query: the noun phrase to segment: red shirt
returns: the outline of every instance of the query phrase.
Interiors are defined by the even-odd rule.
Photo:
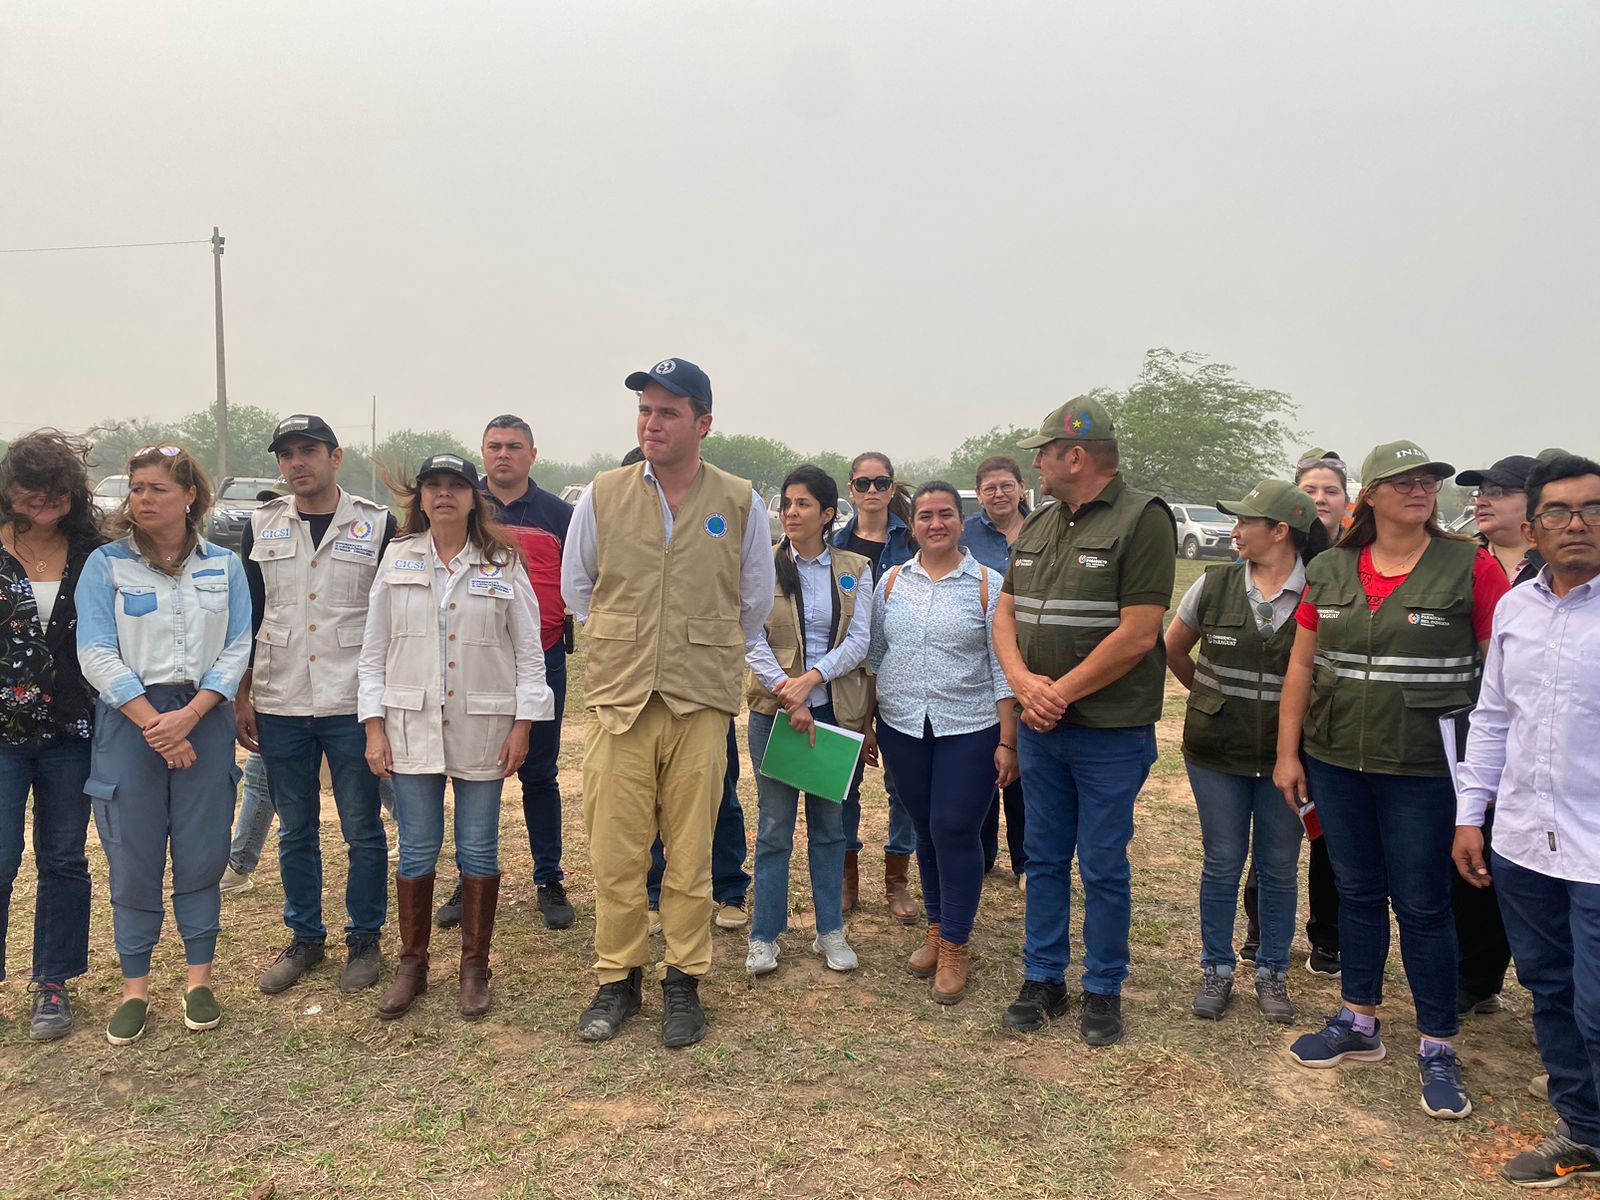
[[[1491,635],[1494,610],[1500,598],[1510,590],[1511,585],[1500,565],[1487,550],[1480,549],[1472,565],[1473,602],[1471,617],[1475,639],[1485,643]],[[1397,590],[1409,577],[1409,573],[1391,576],[1379,573],[1373,568],[1371,549],[1370,544],[1359,551],[1358,571],[1370,611],[1376,611],[1387,597]],[[1315,605],[1307,601],[1301,604],[1296,613],[1296,620],[1301,627],[1315,631],[1318,627],[1318,617]]]

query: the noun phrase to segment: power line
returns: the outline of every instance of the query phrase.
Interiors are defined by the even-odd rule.
[[[191,239],[188,240],[94,245],[58,246],[15,248],[0,248],[0,254],[100,250],[206,244],[210,244],[210,239]]]

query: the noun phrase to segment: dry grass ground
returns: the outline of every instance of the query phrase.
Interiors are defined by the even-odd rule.
[[[470,1027],[455,1016],[454,931],[435,939],[434,989],[406,1019],[386,1024],[374,1018],[375,993],[341,996],[332,965],[277,998],[260,995],[253,979],[283,941],[276,863],[269,857],[252,892],[226,898],[217,982],[226,1017],[218,1031],[191,1035],[180,1024],[181,949],[171,929],[157,956],[150,1033],[134,1048],[111,1048],[100,1033],[118,998],[103,854],[90,849],[96,887],[91,974],[76,984],[80,1028],[64,1042],[37,1046],[26,1039],[24,987],[34,877],[25,863],[11,911],[11,980],[0,988],[0,1195],[14,1196],[241,1197],[1032,1196],[1152,1197],[1297,1196],[1475,1197],[1506,1194],[1493,1173],[1511,1146],[1543,1132],[1553,1115],[1523,1090],[1537,1068],[1526,993],[1509,988],[1505,1013],[1473,1021],[1461,1042],[1477,1112],[1463,1123],[1432,1122],[1418,1108],[1405,983],[1392,967],[1386,1064],[1317,1073],[1293,1067],[1283,1053],[1294,1032],[1260,1021],[1248,994],[1216,1025],[1187,1014],[1197,971],[1199,842],[1177,746],[1182,701],[1171,694],[1161,729],[1162,758],[1138,807],[1128,1040],[1109,1051],[1082,1046],[1074,1021],[1025,1038],[1004,1033],[999,1017],[1019,985],[1023,898],[1002,868],[986,885],[975,942],[975,985],[962,1005],[942,1009],[900,965],[921,934],[889,922],[881,901],[881,866],[864,855],[864,907],[849,922],[862,969],[833,976],[810,954],[803,844],[792,870],[793,920],[780,973],[755,985],[743,974],[744,937],[718,931],[715,968],[702,991],[713,1024],[704,1044],[672,1055],[658,1047],[659,992],[618,1041],[594,1047],[577,1041],[574,1020],[591,993],[592,900],[579,809],[580,710],[571,706],[563,765],[569,885],[581,917],[569,932],[546,932],[536,911],[515,785],[509,785],[502,832],[505,873],[490,1017]],[[1306,1028],[1337,1004],[1336,987],[1302,972],[1303,943],[1291,982]],[[337,852],[328,859],[326,916],[340,923],[343,869]],[[882,839],[885,800],[871,789],[865,827]],[[748,767],[741,790],[753,834],[754,788]],[[329,803],[323,831],[338,843]]]

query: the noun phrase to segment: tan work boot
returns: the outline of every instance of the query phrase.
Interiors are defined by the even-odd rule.
[[[956,944],[940,939],[937,952],[938,964],[933,984],[932,997],[935,1002],[948,1005],[957,1003],[963,998],[967,989],[969,957],[968,943]]]
[[[933,976],[938,965],[940,937],[940,923],[931,923],[927,928],[925,940],[909,958],[907,962],[907,968],[911,974],[919,978],[929,978]]]
[[[847,851],[844,864],[842,900],[844,913],[850,913],[857,907],[859,896],[858,853],[854,851]]]
[[[885,882],[887,903],[891,916],[902,924],[913,924],[919,919],[919,908],[909,889],[908,876],[910,855],[885,854]]]

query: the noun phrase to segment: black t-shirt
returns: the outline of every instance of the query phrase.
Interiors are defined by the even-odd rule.
[[[867,559],[875,578],[883,552],[888,542],[863,538],[857,532],[852,532],[845,547],[849,551],[863,556]]]

